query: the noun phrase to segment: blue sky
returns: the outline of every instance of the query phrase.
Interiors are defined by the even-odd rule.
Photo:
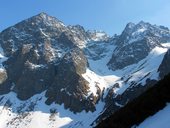
[[[162,25],[170,27],[170,0],[0,0],[0,32],[4,29],[17,23],[18,22],[37,14],[41,12],[45,12],[52,16],[56,17],[67,25],[71,24],[72,25],[79,24],[85,27],[85,29],[92,29],[102,30],[106,32],[111,35],[117,33],[121,33],[125,26],[128,22],[132,22],[136,23],[142,20],[154,24]]]

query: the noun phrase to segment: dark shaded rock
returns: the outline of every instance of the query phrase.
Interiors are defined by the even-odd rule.
[[[159,75],[161,79],[165,77],[164,76],[168,74],[170,71],[170,48],[165,55],[161,64],[160,65],[158,70],[159,74]]]
[[[111,47],[114,45],[112,40],[105,40],[103,41],[92,41],[86,45],[87,46],[83,49],[86,56],[90,59],[94,60],[98,60],[103,58],[107,56],[105,55],[107,55],[109,50],[110,50],[110,46]]]
[[[119,88],[120,87],[119,83],[117,83],[113,85],[113,88]]]
[[[92,95],[94,94],[89,95],[88,89],[89,89],[88,83],[82,76],[86,71],[88,64],[87,60],[82,50],[78,48],[79,42],[77,41],[84,41],[86,34],[81,26],[72,27],[68,27],[64,25],[61,21],[44,13],[35,16],[21,22],[5,30],[0,33],[0,43],[8,60],[3,63],[8,77],[0,86],[0,94],[8,93],[8,92],[12,91],[16,92],[18,98],[22,100],[26,100],[31,97],[46,90],[47,104],[51,104],[53,102],[60,104],[64,103],[65,108],[69,108],[71,110],[75,112],[80,112],[84,110],[89,111],[94,111],[96,102],[98,101],[99,97]],[[74,28],[75,32],[70,28]]]
[[[138,62],[143,59],[148,55],[151,50],[157,46],[161,47],[161,43],[168,42],[170,39],[170,33],[169,29],[163,28],[158,26],[143,22],[141,22],[137,24],[136,25],[132,23],[127,24],[126,28],[124,30],[120,36],[116,37],[116,43],[117,47],[114,51],[112,57],[108,63],[109,68],[113,70],[121,69],[125,67]]]
[[[120,95],[116,95],[114,92],[114,87],[111,89],[109,91],[105,99],[106,104],[105,105],[105,110],[96,120],[97,124],[98,123],[104,119],[105,119],[113,114],[121,108],[125,106],[128,103],[132,101],[139,96],[144,93],[154,85],[158,82],[156,80],[152,80],[148,79],[147,78],[145,86],[143,86],[139,84],[140,85],[135,85],[134,87],[133,83],[124,93]]]
[[[165,107],[168,102],[170,102],[170,92],[169,94],[170,89],[169,82],[170,76],[168,73],[168,75],[164,77],[164,79],[159,81],[157,84],[146,91],[138,97],[134,99],[134,100],[130,102],[124,107],[120,109],[114,113],[109,117],[101,122],[97,127],[98,128],[105,128],[109,127],[116,128],[129,128],[135,125],[135,126],[138,125],[150,116],[154,115],[157,112]]]
[[[48,14],[42,13],[40,14],[35,16],[21,22],[1,32],[0,36],[0,40],[2,47],[4,50],[6,56],[9,56],[15,52],[18,48],[22,47],[23,44],[27,44],[32,43],[32,45],[40,48],[43,49],[43,43],[47,42],[51,42],[49,43],[53,44],[53,47],[61,48],[65,47],[65,49],[70,48],[71,44],[73,46],[75,42],[73,42],[74,40],[72,36],[71,38],[72,33],[62,22],[55,18],[47,15]],[[57,45],[54,46],[54,43],[55,44]]]
[[[20,99],[24,100],[29,98],[35,94],[39,93],[43,91],[47,88],[48,85],[50,85],[51,81],[54,77],[55,73],[55,67],[54,65],[46,64],[40,64],[38,63],[42,61],[40,59],[35,53],[34,48],[29,48],[24,45],[23,44],[23,48],[22,48],[13,54],[13,56],[8,59],[4,64],[6,68],[8,76],[7,82],[8,81],[12,82],[10,83],[11,87],[14,83],[15,86],[13,90],[17,93],[17,95]]]
[[[0,93],[1,95],[9,93],[12,86],[12,82],[9,80],[7,80],[1,84],[0,87]]]
[[[6,80],[8,76],[7,77],[7,73],[5,69],[1,69],[0,72],[0,84],[1,84]]]
[[[74,25],[76,26],[68,26],[69,29],[73,32],[74,36],[75,37],[79,37],[76,39],[79,39],[83,41],[88,40],[90,38],[88,34],[83,27],[79,25]]]
[[[161,46],[161,42],[167,42],[170,38],[169,29],[162,26],[160,27],[141,22],[137,25],[129,23],[121,35],[110,38],[103,32],[91,31],[85,31],[83,27],[78,25],[74,26],[66,26],[59,20],[44,13],[42,13],[33,17],[23,21],[5,30],[0,33],[0,43],[8,60],[2,63],[5,69],[5,73],[0,74],[0,94],[4,94],[12,91],[16,92],[18,98],[22,100],[26,100],[38,93],[46,91],[45,95],[47,99],[46,104],[56,103],[63,104],[65,108],[75,112],[88,111],[95,111],[95,105],[102,97],[105,91],[100,89],[96,82],[97,94],[89,93],[89,83],[81,75],[85,73],[88,66],[88,62],[86,56],[93,60],[98,60],[104,57],[108,56],[107,51],[110,50],[110,46],[117,46],[108,64],[109,68],[113,70],[121,69],[127,66],[138,62],[147,56],[151,50],[157,46]],[[103,114],[107,114],[120,108],[120,105],[125,105],[130,100],[139,95],[151,86],[137,86],[133,80],[130,88],[121,95],[116,97],[114,93],[114,88],[119,88],[119,84],[115,84],[109,91],[107,98],[105,98],[107,111]],[[160,70],[166,74],[165,68]],[[86,45],[87,47],[82,50],[82,46]],[[169,58],[164,63],[168,64]],[[131,78],[129,78],[124,82],[126,83]],[[33,109],[34,104],[29,107]],[[146,81],[151,83],[155,81]],[[90,39],[90,43],[86,44]],[[84,54],[85,51],[86,57]]]
[[[116,54],[113,54],[111,59],[108,64],[110,68],[115,70],[116,69],[121,69],[127,66],[138,62],[146,57],[154,46],[148,45],[148,43],[147,39],[144,39],[137,42],[132,43],[134,44],[124,46],[124,47],[117,48],[115,51]],[[117,54],[116,52],[117,50]]]
[[[96,101],[90,100],[90,96],[89,98],[86,98],[88,94],[88,88],[89,90],[88,82],[80,75],[83,73],[85,73],[87,65],[87,61],[85,57],[82,53],[81,50],[75,49],[66,54],[60,64],[58,65],[57,70],[57,75],[54,80],[51,86],[47,91],[46,93],[46,97],[48,98],[46,102],[47,104],[51,104],[54,100],[57,103],[61,104],[64,103],[65,108],[69,108],[73,111],[77,112],[81,112],[83,109],[87,111],[90,110],[94,111],[95,109],[95,105]]]

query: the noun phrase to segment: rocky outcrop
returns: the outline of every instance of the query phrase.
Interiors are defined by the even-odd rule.
[[[85,57],[80,49],[74,49],[64,56],[60,63],[57,67],[56,71],[56,75],[53,82],[48,90],[47,89],[46,97],[48,97],[47,101],[46,102],[47,104],[51,104],[54,100],[57,103],[61,104],[64,102],[65,109],[66,108],[70,108],[72,111],[77,112],[81,112],[83,109],[87,111],[90,110],[94,111],[95,109],[95,105],[96,101],[89,98],[88,97],[88,90],[89,88],[88,83],[81,75],[81,74],[86,72],[87,62],[86,58]]]
[[[161,26],[152,25],[148,23],[146,23],[142,21],[138,24],[128,23],[125,29],[120,36],[117,37],[116,42],[117,47],[114,51],[111,59],[108,64],[109,68],[113,70],[121,69],[125,67],[138,62],[143,59],[148,55],[151,50],[157,46],[160,46],[161,48],[161,43],[164,43],[169,41],[170,39],[170,33],[169,29]]]
[[[103,112],[96,120],[97,123],[102,121],[102,120],[107,118],[113,114],[117,111],[125,106],[126,106],[126,104],[132,101],[139,96],[144,93],[149,89],[153,87],[157,82],[158,81],[154,80],[147,79],[146,82],[145,86],[143,86],[139,84],[135,85],[137,83],[132,83],[128,89],[123,93],[121,95],[117,95],[114,93],[114,89],[117,88],[114,86],[118,86],[118,83],[116,83],[113,87],[109,89],[108,93],[105,99],[104,99],[106,104],[105,105],[105,111],[103,111]]]
[[[80,112],[84,110],[89,111],[95,111],[95,105],[99,97],[94,96],[93,94],[89,94],[89,84],[82,76],[86,71],[88,64],[87,60],[83,52],[79,47],[80,43],[87,39],[86,33],[82,26],[78,26],[68,27],[64,25],[61,21],[44,13],[35,16],[21,22],[3,31],[0,35],[0,43],[3,49],[5,56],[8,57],[7,61],[3,62],[3,65],[7,73],[1,73],[2,78],[1,81],[3,82],[0,86],[0,94],[4,94],[12,91],[16,92],[18,98],[22,100],[26,100],[30,98],[36,94],[41,92],[46,91],[47,104],[50,104],[54,102],[60,104],[64,103],[65,108],[69,108],[71,110],[75,112]]]
[[[168,75],[163,78],[165,79],[160,80],[157,84],[146,91],[138,97],[133,100],[116,112],[106,119],[101,122],[96,128],[105,128],[109,127],[116,128],[126,128],[135,127],[145,120],[147,118],[153,115],[157,112],[163,109],[170,100],[170,92],[169,94],[170,88],[169,84],[170,74],[168,74]]]
[[[7,74],[5,69],[0,69],[0,84],[2,84],[7,78]]]
[[[44,13],[40,14],[32,17],[4,30],[0,34],[0,44],[3,50],[4,54],[8,59],[1,64],[3,71],[0,72],[0,95],[14,91],[20,100],[26,100],[39,93],[45,92],[46,99],[45,103],[49,105],[53,103],[62,104],[67,108],[75,112],[88,111],[95,111],[95,105],[100,99],[104,92],[102,89],[104,85],[98,84],[100,80],[104,81],[102,84],[106,84],[105,83],[105,79],[97,79],[109,75],[114,75],[110,73],[108,75],[106,70],[102,74],[99,70],[94,73],[84,75],[87,69],[92,70],[88,63],[87,58],[91,61],[96,62],[101,61],[103,65],[107,69],[106,63],[108,62],[108,67],[113,70],[121,69],[125,67],[138,62],[143,59],[149,54],[151,50],[157,46],[162,47],[161,43],[164,43],[170,40],[170,32],[168,28],[161,26],[157,26],[142,22],[138,24],[129,23],[121,35],[110,37],[105,33],[101,31],[86,31],[81,25],[67,26],[57,19]],[[126,101],[135,98],[149,87],[144,88],[139,86],[132,87],[120,96],[113,98],[114,94],[113,92],[114,88],[119,88],[119,84],[115,84],[115,85],[108,87],[110,90],[105,102],[106,102],[106,109],[109,105],[109,101],[113,101],[112,106],[114,110],[119,109],[119,106],[115,103],[124,105]],[[168,65],[169,58],[166,54],[165,59],[160,67],[160,74],[166,75],[165,65]],[[92,85],[87,81],[89,77],[93,77],[95,75],[97,78]],[[135,81],[125,82],[133,76],[129,76],[122,84],[133,84],[134,86]],[[108,61],[103,63],[102,61]],[[94,78],[90,78],[91,81]],[[92,93],[96,92],[96,94]]]
[[[160,78],[163,79],[165,75],[168,75],[166,74],[170,73],[170,65],[169,67],[170,63],[170,48],[165,55],[161,64],[159,67],[158,71],[159,73]]]

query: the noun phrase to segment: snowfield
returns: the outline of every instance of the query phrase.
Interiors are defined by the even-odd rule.
[[[161,110],[154,115],[148,118],[141,123],[137,128],[170,128],[170,104],[166,104],[168,105],[162,110]]]
[[[38,42],[36,45],[35,41],[25,40],[26,39],[32,39],[33,35],[27,34],[26,31],[20,32],[18,28],[12,27],[10,32],[15,34],[11,36],[5,34],[2,41],[4,43],[10,42],[12,46],[9,45],[5,50],[9,50],[9,46],[12,47],[11,51],[14,52],[23,45],[16,47],[19,39],[24,39],[21,44],[28,42],[32,43],[35,47],[34,51],[37,58],[41,57],[41,52],[46,52],[49,54],[43,54],[41,59],[32,59],[37,62],[35,64],[26,57],[26,64],[23,60],[23,65],[29,66],[30,70],[34,70],[46,67],[41,61],[45,63],[47,56],[48,64],[55,63],[55,69],[51,68],[55,73],[55,82],[65,75],[65,71],[58,79],[57,75],[61,72],[58,73],[56,68],[59,61],[66,61],[62,58],[68,53],[77,45],[84,53],[88,60],[88,66],[84,74],[80,74],[89,84],[88,94],[87,97],[92,95],[97,96],[99,88],[103,93],[96,105],[96,111],[90,112],[83,111],[79,113],[74,113],[69,110],[64,108],[64,104],[59,105],[53,102],[51,105],[46,105],[45,102],[47,100],[45,96],[46,91],[35,95],[24,101],[18,99],[17,94],[12,91],[15,85],[19,80],[14,80],[7,76],[5,68],[10,70],[14,67],[9,68],[8,65],[3,64],[8,58],[4,56],[3,50],[0,45],[0,85],[8,77],[10,83],[14,86],[12,86],[9,94],[0,95],[0,128],[90,128],[95,125],[95,121],[106,109],[104,100],[108,94],[109,90],[113,94],[114,98],[123,93],[129,88],[139,85],[144,86],[147,79],[154,80],[160,80],[158,69],[168,49],[170,49],[170,43],[163,43],[157,44],[154,39],[146,42],[151,44],[155,43],[154,47],[151,47],[152,50],[147,50],[146,57],[138,62],[128,66],[120,70],[110,70],[107,65],[111,59],[114,51],[117,52],[118,58],[123,63],[125,58],[130,55],[135,61],[135,52],[133,55],[125,50],[126,54],[119,55],[119,46],[123,48],[124,47],[131,44],[135,46],[136,42],[142,40],[146,35],[146,31],[150,31],[155,37],[159,37],[160,39],[167,33],[170,39],[170,30],[163,30],[150,25],[147,23],[141,22],[139,28],[134,29],[127,37],[125,33],[126,40],[122,36],[122,41],[117,40],[119,36],[110,37],[105,33],[101,31],[86,31],[80,27],[77,26],[75,29],[69,28],[55,18],[47,16],[47,15],[43,13],[39,15],[44,22],[39,22],[43,25],[38,25],[47,27],[47,30],[38,27],[38,34],[42,38],[35,40]],[[170,103],[167,107],[153,116],[145,120],[138,128],[170,128]],[[77,63],[73,66],[70,64],[72,69],[69,69],[69,77],[72,70],[75,71],[74,67],[82,58],[75,57],[73,62]],[[123,107],[125,104],[120,104],[115,100],[114,104],[119,107]],[[28,31],[34,32],[35,30],[24,24],[25,28],[23,30],[29,27]],[[29,44],[27,44],[23,50],[25,52],[30,49]],[[137,47],[127,47],[127,51],[133,51]],[[45,81],[43,86],[46,86],[52,90],[51,85],[46,85]],[[65,83],[70,87],[74,81]],[[134,24],[129,24],[130,31],[134,26]],[[75,95],[81,102],[81,95]],[[12,72],[15,76],[18,70]],[[13,39],[9,40],[4,39],[8,37]],[[75,103],[70,100],[68,104]],[[56,98],[52,95],[51,100]],[[36,18],[38,24],[40,19]],[[83,80],[83,87],[79,87],[85,89]],[[14,41],[13,36],[18,40]],[[72,93],[66,92],[69,96]],[[43,83],[43,78],[39,80]],[[33,21],[32,23],[33,27],[35,25]],[[65,90],[62,87],[60,91]],[[30,53],[29,57],[33,57]],[[83,90],[82,95],[84,93],[84,89],[79,90]],[[79,89],[75,84],[77,90]],[[127,39],[129,41],[125,43]],[[21,57],[17,53],[17,56]],[[15,58],[11,59],[15,61]],[[65,68],[65,64],[63,68]],[[24,73],[24,69],[22,73]]]
[[[122,94],[130,85],[130,83],[135,82],[142,85],[145,85],[147,77],[148,78],[155,80],[159,80],[159,77],[158,68],[162,61],[164,56],[167,51],[169,47],[167,47],[170,43],[166,43],[168,44],[164,44],[164,47],[155,47],[149,54],[146,58],[140,61],[136,64],[131,65],[124,68],[125,69],[113,71],[108,69],[107,64],[107,63],[110,59],[112,54],[108,52],[108,54],[103,58],[99,60],[96,60],[88,59],[89,65],[90,67],[91,68],[87,69],[86,73],[82,75],[90,84],[90,92],[96,95],[97,90],[95,86],[96,86],[96,82],[102,91],[105,87],[105,91],[106,90],[111,87],[113,87],[114,84],[118,83],[120,87],[114,90],[116,94]],[[113,49],[110,49],[111,53]],[[123,81],[127,81],[126,83]],[[122,77],[123,79],[123,80],[121,79]]]
[[[91,125],[93,122],[103,111],[105,103],[101,101],[96,105],[96,112],[90,112],[86,113],[85,111],[76,114],[67,109],[64,108],[64,105],[53,104],[49,106],[45,104],[45,92],[36,95],[26,101],[22,101],[17,98],[15,93],[11,91],[11,93],[0,96],[0,128],[12,128],[15,126],[18,128],[35,128],[39,127],[44,128],[87,128],[92,127]],[[97,91],[96,84],[102,91],[105,87],[104,94],[104,98],[107,94],[107,92],[115,83],[119,83],[119,87],[114,90],[116,94],[122,94],[129,86],[132,81],[135,81],[136,83],[140,83],[144,85],[147,78],[155,79],[159,79],[157,70],[165,54],[169,47],[169,44],[165,44],[165,47],[155,47],[146,58],[142,60],[136,64],[131,65],[121,70],[112,71],[107,68],[107,63],[111,57],[113,50],[110,46],[110,51],[102,58],[98,60],[93,60],[89,58],[88,60],[89,64],[89,68],[87,68],[86,73],[81,75],[90,83],[89,96],[92,92],[95,96]],[[146,128],[143,124],[138,128]],[[126,83],[124,81],[128,79]],[[117,106],[121,106],[118,103]],[[156,124],[152,126],[157,126]],[[155,120],[155,116],[153,117]]]
[[[45,92],[36,95],[29,99],[25,101],[22,101],[17,98],[15,93],[11,92],[11,93],[4,95],[0,96],[0,128],[15,128],[13,127],[22,128],[40,128],[38,127],[45,128],[61,128],[59,127],[66,128],[86,128],[91,127],[92,122],[96,119],[102,110],[104,106],[104,103],[100,102],[98,103],[96,107],[98,108],[97,111],[93,112],[94,113],[90,112],[87,113],[84,111],[80,113],[75,114],[68,109],[66,110],[63,105],[52,104],[49,106],[45,104],[45,100],[46,100],[45,96]]]

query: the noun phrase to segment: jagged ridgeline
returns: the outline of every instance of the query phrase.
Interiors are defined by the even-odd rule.
[[[34,123],[39,121],[39,118],[44,119],[44,127],[71,127],[93,127],[102,120],[126,105],[130,101],[137,97],[153,86],[161,79],[170,72],[170,56],[169,52],[170,44],[170,30],[163,26],[154,25],[142,21],[137,24],[132,23],[128,23],[123,31],[120,35],[110,36],[103,31],[89,30],[85,30],[81,25],[66,25],[55,17],[50,16],[45,13],[41,13],[6,29],[0,33],[0,113],[0,119],[3,114],[5,117],[3,123],[6,128],[16,126],[19,128],[24,128],[25,124],[30,127],[35,127]],[[22,121],[27,123],[17,123]]]
[[[0,89],[0,93],[3,94],[10,93],[8,92],[12,91],[16,92],[18,98],[22,100],[26,100],[31,97],[46,90],[46,98],[47,96],[46,104],[50,104],[54,102],[60,104],[64,103],[65,107],[70,109],[75,112],[81,112],[82,110],[91,111],[95,111],[95,105],[100,96],[101,90],[98,90],[99,95],[97,96],[88,93],[89,86],[87,81],[81,75],[86,72],[86,69],[88,65],[87,59],[84,54],[82,48],[86,40],[94,40],[96,33],[94,32],[86,32],[83,27],[79,26],[66,26],[59,20],[44,13],[35,16],[21,22],[1,32],[0,37],[0,41],[4,54],[4,56],[8,58],[3,64],[4,68],[4,76],[5,78],[7,73],[7,79],[1,84]],[[103,40],[107,39],[107,35],[103,34]]]

